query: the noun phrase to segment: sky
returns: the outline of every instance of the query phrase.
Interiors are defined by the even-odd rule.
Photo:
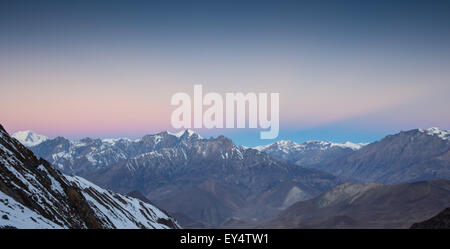
[[[176,92],[193,93],[194,84],[202,84],[204,92],[280,93],[280,132],[277,139],[288,139],[299,142],[314,140],[369,142],[402,130],[433,127],[450,128],[450,14],[450,3],[443,1],[227,1],[76,1],[0,1],[0,121],[7,131],[31,130],[51,137],[60,136],[76,139],[84,137],[136,137],[165,130],[176,131],[170,124],[170,115],[176,107],[169,104],[171,97]],[[224,134],[238,144],[252,146],[274,142],[259,139],[259,129],[199,129],[199,133],[205,137]]]

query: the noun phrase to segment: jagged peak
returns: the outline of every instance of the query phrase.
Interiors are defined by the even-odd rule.
[[[179,138],[183,137],[183,136],[187,137],[196,136],[199,138],[202,138],[198,133],[190,129],[187,129],[172,133],[174,132],[165,131],[167,134],[175,136]]]
[[[30,130],[27,130],[23,131],[19,131],[12,134],[12,137],[16,139],[24,145],[27,146],[34,146],[39,144],[49,139],[48,138],[48,137],[36,133]]]

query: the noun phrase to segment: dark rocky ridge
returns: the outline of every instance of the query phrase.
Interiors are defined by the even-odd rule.
[[[446,209],[429,219],[421,222],[415,223],[411,226],[411,229],[450,229],[450,208],[446,208]]]

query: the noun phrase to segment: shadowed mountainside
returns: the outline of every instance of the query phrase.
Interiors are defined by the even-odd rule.
[[[415,223],[411,226],[411,229],[450,229],[450,208],[446,208],[446,209],[429,219],[421,222]]]
[[[408,228],[415,222],[429,218],[446,207],[450,206],[450,181],[442,180],[438,181],[407,183],[395,185],[384,185],[376,183],[364,184],[346,183],[313,199],[296,203],[273,218],[257,225],[260,228]]]

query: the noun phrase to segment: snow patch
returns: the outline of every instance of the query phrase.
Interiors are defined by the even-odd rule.
[[[63,228],[39,214],[17,202],[14,199],[0,191],[0,228],[5,227],[12,227],[22,229],[59,229]]]
[[[442,139],[445,140],[450,140],[450,131],[448,130],[444,130],[437,127],[433,127],[425,130],[421,129],[419,129],[420,132],[425,133],[428,135],[433,136],[437,136]]]

